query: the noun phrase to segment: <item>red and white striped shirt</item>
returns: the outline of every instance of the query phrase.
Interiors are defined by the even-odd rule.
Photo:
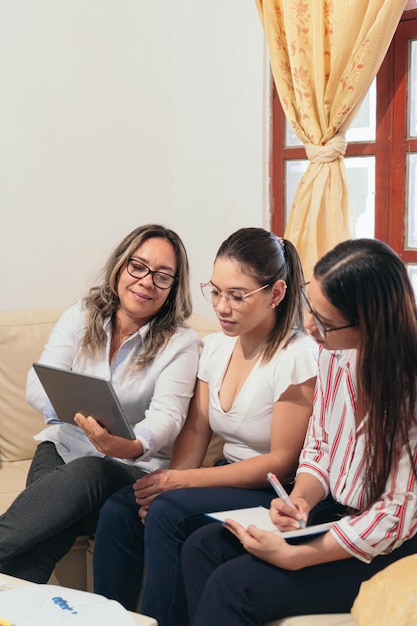
[[[360,509],[363,503],[364,493],[366,441],[364,428],[366,417],[356,429],[355,414],[357,393],[356,368],[357,350],[352,350],[335,353],[322,349],[319,358],[319,370],[315,394],[313,414],[311,418],[297,473],[306,472],[313,475],[320,481],[327,497],[329,491],[336,501],[354,509]],[[370,562],[375,556],[389,553],[417,533],[417,486],[409,456],[405,449],[399,449],[384,492],[378,500],[360,515],[344,517],[332,527],[331,532],[344,549],[364,562]],[[410,433],[410,445],[415,464],[417,462],[417,429],[414,425]]]

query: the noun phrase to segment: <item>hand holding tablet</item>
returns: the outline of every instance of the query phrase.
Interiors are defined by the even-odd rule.
[[[64,370],[39,363],[34,363],[33,367],[59,419],[66,423],[75,424],[74,417],[76,413],[82,413],[85,417],[92,416],[111,434],[132,440],[136,438],[132,427],[128,421],[118,398],[109,380],[104,379],[68,370]]]

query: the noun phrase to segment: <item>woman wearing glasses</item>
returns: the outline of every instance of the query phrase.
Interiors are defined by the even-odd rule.
[[[130,485],[146,472],[168,466],[172,445],[184,422],[195,383],[200,341],[192,330],[185,328],[185,322],[191,312],[187,254],[180,239],[174,232],[158,225],[148,225],[136,229],[121,241],[108,260],[101,283],[91,288],[84,300],[68,309],[55,326],[40,358],[41,363],[110,379],[137,438],[132,440],[110,435],[93,417],[77,414],[74,425],[60,423],[33,369],[28,373],[27,400],[45,417],[48,427],[35,437],[40,441],[28,475],[27,487],[0,519],[0,571],[39,583],[47,582],[57,561],[69,551],[78,534],[94,532],[98,512],[105,499],[124,485]]]
[[[293,245],[260,228],[244,228],[232,234],[221,246],[215,260],[211,280],[202,286],[203,294],[212,304],[223,332],[206,337],[200,361],[197,384],[186,423],[176,442],[170,469],[154,472],[136,482],[134,491],[126,488],[108,500],[101,511],[96,537],[94,560],[95,592],[120,600],[128,609],[135,606],[141,581],[143,528],[138,519],[138,512],[145,524],[146,576],[141,611],[156,618],[160,626],[170,625],[186,626],[188,620],[181,575],[180,554],[182,543],[195,528],[211,520],[203,514],[221,509],[238,508],[261,504],[268,506],[274,494],[268,489],[266,475],[271,470],[286,484],[293,478],[311,412],[317,364],[317,346],[304,332],[301,293],[303,276],[298,255]],[[224,439],[224,461],[214,467],[200,468],[213,431]]]
[[[271,519],[281,531],[299,528],[301,519],[311,524],[325,519],[336,520],[330,531],[293,546],[276,534],[250,526],[246,529],[231,520],[227,521],[229,532],[219,523],[196,531],[183,547],[183,569],[192,626],[211,626],[213,614],[227,626],[257,625],[298,614],[349,612],[362,583],[394,561],[417,552],[417,421],[416,417],[417,337],[417,315],[415,297],[406,268],[400,258],[385,244],[375,240],[360,239],[341,243],[317,262],[308,290],[306,329],[321,346],[314,408],[291,497],[293,508],[279,499],[273,500],[270,511]],[[387,602],[395,606],[396,597]]]

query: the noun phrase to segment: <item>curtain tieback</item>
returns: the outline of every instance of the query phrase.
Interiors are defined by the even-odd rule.
[[[305,144],[306,155],[310,162],[315,163],[322,163],[334,161],[345,154],[347,143],[345,135],[341,133],[336,133],[324,146],[320,146],[310,143]]]

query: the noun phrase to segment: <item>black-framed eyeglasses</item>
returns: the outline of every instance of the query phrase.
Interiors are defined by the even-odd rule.
[[[242,308],[246,298],[268,287],[270,284],[266,284],[254,290],[249,292],[233,289],[223,292],[219,290],[210,282],[199,284],[204,298],[214,306],[216,306],[222,297],[227,301],[232,309],[238,309]]]
[[[303,303],[307,312],[312,316],[320,336],[323,339],[325,339],[328,333],[344,329],[355,327],[357,323],[348,324],[336,327],[326,327],[324,323],[320,319],[317,315],[312,308],[306,295],[305,288],[308,284],[307,282],[302,288],[301,291]]]
[[[177,277],[161,271],[153,271],[144,263],[133,257],[128,257],[127,262],[127,273],[134,278],[140,279],[145,277],[149,274],[151,275],[153,283],[158,289],[169,289],[177,281]]]

